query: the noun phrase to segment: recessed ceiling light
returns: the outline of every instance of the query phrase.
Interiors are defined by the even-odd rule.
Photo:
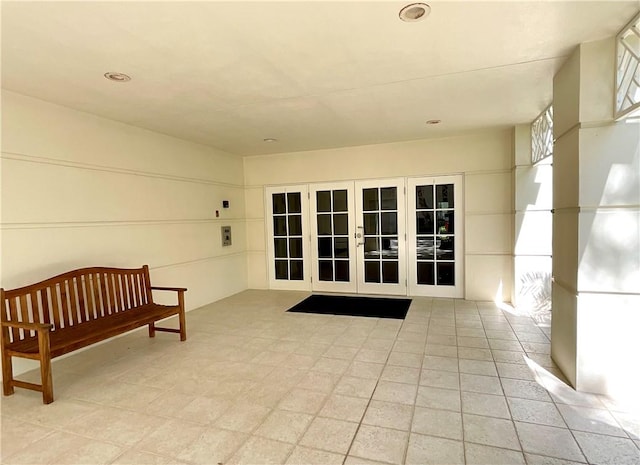
[[[270,143],[277,142],[277,139],[273,138],[266,138],[262,140],[265,141],[263,142]]]
[[[428,125],[436,125],[441,123],[441,120],[437,119],[427,120],[426,123]]]
[[[399,14],[400,19],[406,22],[415,22],[420,21],[424,19],[430,14],[431,8],[428,4],[424,3],[415,3],[404,6],[400,11]]]
[[[116,82],[127,82],[131,80],[131,77],[127,75],[122,73],[112,72],[108,72],[104,74],[104,77],[109,80]]]

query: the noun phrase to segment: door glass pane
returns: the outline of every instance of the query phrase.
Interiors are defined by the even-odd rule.
[[[397,234],[397,212],[386,212],[381,214],[381,234]]]
[[[318,191],[316,195],[317,201],[317,212],[331,212],[331,191]]]
[[[348,212],[347,199],[347,190],[334,190],[333,193],[333,212]]]
[[[334,252],[336,258],[349,258],[349,239],[346,237],[339,237],[334,239]]]
[[[321,258],[333,258],[332,251],[332,238],[318,238],[318,256]]]
[[[275,257],[278,258],[287,258],[287,240],[282,238],[275,238],[274,241],[274,249]]]
[[[376,260],[374,261],[365,261],[365,277],[364,281],[368,283],[380,283],[380,261]]]
[[[395,237],[381,237],[382,245],[382,254],[383,258],[392,259],[398,259],[398,240],[397,236]]]
[[[287,193],[288,207],[288,213],[301,213],[301,195],[298,191],[297,193]]]
[[[378,259],[380,256],[379,238],[375,237],[369,237],[365,239],[364,247],[365,249],[365,259]]]
[[[367,189],[363,189],[363,211],[373,211],[378,210],[378,188],[369,188]]]
[[[287,234],[286,221],[286,216],[275,216],[273,217],[274,225],[274,235],[277,236],[286,236]]]
[[[303,258],[302,255],[302,239],[300,238],[293,238],[289,239],[289,256],[292,258]]]
[[[424,285],[434,285],[435,283],[434,262],[417,262],[417,283]]]
[[[437,263],[437,285],[455,285],[455,263],[449,263],[445,262],[443,263]]]
[[[333,262],[330,260],[321,260],[318,262],[319,268],[319,281],[333,281]]]
[[[433,185],[428,185],[426,186],[416,186],[416,209],[433,209]]]
[[[334,226],[334,235],[348,235],[348,214],[333,214]]]
[[[287,280],[288,278],[288,261],[286,260],[275,260],[275,275],[276,279],[282,279]]]
[[[331,235],[332,228],[331,227],[331,214],[323,214],[321,215],[317,215],[317,231],[318,235]]]
[[[391,187],[389,188],[380,188],[381,204],[381,210],[397,210],[397,187]]]
[[[416,212],[416,234],[434,234],[434,212],[421,211],[423,212]]]
[[[438,260],[455,260],[454,249],[454,239],[451,235],[451,237],[440,237],[440,245],[438,251]]]
[[[454,184],[445,184],[443,185],[436,185],[436,208],[454,208]]]
[[[435,257],[435,240],[433,236],[429,236],[425,237],[419,237],[416,239],[417,243],[417,259],[421,260],[424,259],[429,259],[433,260]]]
[[[277,194],[273,194],[272,199],[273,210],[273,214],[286,214],[286,210],[285,193],[279,193]]]
[[[290,280],[303,280],[303,261],[301,260],[291,260],[290,263]]]
[[[335,281],[348,282],[350,281],[349,268],[349,262],[344,260],[335,260]]]
[[[364,235],[378,235],[378,213],[364,213]]]
[[[382,261],[382,279],[383,283],[398,283],[398,261]]]
[[[448,211],[437,211],[437,234],[454,234],[454,213],[452,209]]]
[[[290,215],[288,216],[289,220],[289,235],[292,236],[297,236],[302,235],[302,226],[301,215]]]

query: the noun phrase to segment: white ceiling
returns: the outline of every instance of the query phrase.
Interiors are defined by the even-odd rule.
[[[517,1],[431,1],[431,14],[425,21],[407,24],[398,19],[398,11],[406,2],[318,2],[2,2],[2,87],[10,90],[152,130],[209,145],[243,156],[428,138],[463,131],[531,122],[552,99],[552,77],[576,44],[615,35],[640,8],[640,0],[595,2]],[[102,76],[108,70],[131,75],[130,83],[111,83]],[[442,119],[439,126],[424,125],[428,119]],[[264,138],[278,138],[276,143],[263,143]]]

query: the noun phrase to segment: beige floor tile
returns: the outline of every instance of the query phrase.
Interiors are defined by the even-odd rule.
[[[540,424],[549,426],[566,427],[565,423],[555,404],[549,402],[545,402],[526,399],[508,398],[508,402],[510,407],[513,419],[517,421]]]
[[[498,376],[498,374],[494,361],[489,361],[471,360],[461,359],[459,362],[459,369],[461,373],[474,374],[478,375],[491,376]]]
[[[404,352],[416,354],[423,354],[425,349],[424,343],[412,341],[397,341],[394,345],[392,350],[399,352]]]
[[[462,392],[462,411],[466,413],[501,418],[510,419],[511,417],[510,412],[505,397],[501,396],[471,392]]]
[[[105,407],[101,407],[96,409],[93,413],[84,416],[71,422],[64,426],[65,430],[98,440],[110,441],[118,444],[131,445],[136,443],[166,422],[166,419],[135,412]]]
[[[371,396],[377,384],[377,379],[371,379],[348,376],[343,376],[337,384],[334,390],[334,393],[344,395],[356,397],[360,397],[369,399]]]
[[[508,420],[468,414],[463,414],[463,425],[465,441],[507,449],[520,450],[520,446],[514,425],[512,421]]]
[[[254,436],[247,440],[231,458],[227,463],[230,465],[253,465],[257,464],[264,465],[272,465],[283,464],[294,447],[293,445]]]
[[[405,463],[408,465],[465,465],[463,442],[447,439],[428,436],[412,433],[410,439]]]
[[[461,359],[477,360],[486,361],[493,361],[493,356],[490,349],[486,349],[476,348],[458,347],[458,357]]]
[[[420,354],[392,351],[389,356],[387,363],[387,365],[415,368],[421,368],[423,356]]]
[[[584,465],[584,462],[577,462],[561,459],[544,456],[526,453],[524,454],[526,458],[528,465]]]
[[[365,362],[361,361],[354,360],[349,367],[346,373],[347,376],[357,377],[377,380],[380,376],[383,369],[385,365],[380,363]]]
[[[11,418],[3,417],[0,425],[2,428],[2,436],[0,440],[0,452],[3,460],[9,456],[28,446],[34,442],[40,440],[46,436],[54,433],[53,429],[47,428]]]
[[[409,384],[413,384],[417,385],[419,381],[420,374],[420,370],[417,368],[403,367],[388,365],[383,369],[380,379],[386,381],[392,381]]]
[[[244,403],[237,403],[232,406],[215,421],[214,425],[221,428],[247,433],[258,427],[271,411],[271,409],[260,405]]]
[[[309,428],[300,441],[300,445],[346,455],[358,427],[358,423],[347,422],[339,420],[318,417],[313,420]]]
[[[419,386],[416,401],[416,405],[429,408],[449,410],[457,411],[461,411],[461,392],[457,390],[445,389],[426,386]]]
[[[222,398],[200,397],[195,397],[192,401],[187,404],[184,408],[175,414],[176,417],[188,421],[205,425],[211,424],[233,405],[232,401]]]
[[[525,452],[557,458],[582,462],[586,462],[583,455],[569,430],[560,428],[519,422],[515,422],[523,451]]]
[[[435,370],[439,370],[457,373],[459,370],[459,364],[458,358],[452,357],[446,357],[430,355],[426,355],[424,358],[423,365],[422,364],[423,369]]]
[[[374,363],[386,363],[387,359],[389,355],[389,351],[385,350],[377,350],[373,349],[361,348],[353,360]]]
[[[321,410],[319,411],[318,416],[354,422],[360,422],[367,407],[368,399],[355,397],[351,397],[334,394],[329,397]]]
[[[413,405],[415,402],[417,391],[417,386],[408,384],[398,383],[387,381],[380,381],[377,386],[373,394],[372,399],[375,400]]]
[[[521,452],[498,448],[482,445],[469,443],[465,443],[465,449],[466,465],[525,465],[525,460],[523,455]]]
[[[340,378],[340,375],[322,372],[309,371],[302,377],[296,386],[298,388],[318,391],[328,393],[332,391]]]
[[[536,378],[535,373],[528,365],[498,362],[497,361],[496,365],[500,378],[509,378],[525,380],[535,381]]]
[[[463,440],[462,429],[462,417],[461,413],[452,411],[431,409],[422,407],[416,407],[411,428],[412,432],[427,435],[459,440]]]
[[[344,373],[349,367],[350,361],[348,360],[328,358],[329,357],[320,357],[317,361],[312,368],[314,371],[330,373],[340,375]]]
[[[154,453],[160,455],[175,456],[181,448],[194,442],[206,431],[204,426],[180,420],[168,420],[168,421],[136,444],[136,448],[143,451]]]
[[[409,433],[386,428],[366,425],[361,425],[357,433],[354,441],[349,453],[354,456],[396,464],[401,464],[403,461],[409,435]]]
[[[511,363],[522,364],[526,364],[526,359],[527,355],[522,349],[510,350],[501,350],[492,348],[491,352],[495,361],[496,362]]]
[[[312,415],[302,413],[279,410],[275,410],[269,416],[255,432],[255,435],[278,441],[296,444],[313,419]]]
[[[640,464],[640,449],[629,439],[582,432],[575,432],[574,434],[579,444],[590,463],[606,465],[636,465]]]
[[[411,430],[410,429],[413,412],[413,407],[409,405],[372,400],[367,408],[365,415],[362,422],[364,424],[407,431]]]
[[[358,353],[360,349],[338,345],[332,345],[324,352],[323,356],[328,358],[348,360],[350,361],[354,359]]]
[[[481,348],[489,348],[488,340],[484,337],[469,337],[457,336],[457,342],[458,346],[462,347]]]
[[[626,433],[620,426],[612,414],[605,410],[584,407],[565,405],[558,405],[559,411],[570,429],[580,431],[623,437],[628,437]]]
[[[163,456],[135,450],[128,450],[117,458],[111,465],[171,465],[177,463],[176,459],[170,458],[172,457]]]
[[[463,391],[497,395],[503,395],[502,387],[499,378],[490,376],[474,375],[473,374],[461,373],[460,376],[460,389]]]
[[[534,381],[511,379],[503,378],[501,382],[504,392],[507,397],[528,399],[531,400],[551,402],[552,400],[547,391],[542,385]]]
[[[225,463],[246,440],[248,436],[247,434],[233,431],[224,430],[217,428],[208,428],[201,436],[189,445],[178,449],[176,458],[192,463],[206,465],[221,463]]]
[[[102,443],[97,441],[93,441],[83,444],[79,444],[72,450],[66,451],[59,455],[52,463],[59,465],[96,465],[109,464],[125,450],[122,447],[107,443]]]
[[[315,391],[304,389],[299,389],[295,388],[290,391],[282,400],[278,406],[279,410],[280,409],[310,414],[316,414],[323,405],[328,395],[323,392]]]
[[[430,343],[428,339],[427,346],[426,344],[424,351],[425,355],[429,355],[447,357],[458,357],[457,347],[453,345],[451,346]]]
[[[287,465],[342,465],[345,457],[343,455],[325,451],[298,446],[294,450],[289,457],[286,462]]]
[[[421,371],[420,385],[438,388],[451,389],[460,390],[459,374],[440,370],[430,370],[426,369]]]

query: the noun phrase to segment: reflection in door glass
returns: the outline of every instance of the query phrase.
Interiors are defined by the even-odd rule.
[[[398,214],[397,187],[383,187],[381,188],[369,188],[362,191],[363,209],[367,213],[363,213],[364,239],[364,281],[368,283],[391,283],[395,284],[399,283],[398,262]]]
[[[274,253],[275,259],[274,263],[275,279],[280,280],[304,280],[303,271],[302,229],[301,192],[291,192],[289,193],[272,193],[273,224],[274,230]]]
[[[318,257],[322,260],[318,260],[318,280],[323,281],[336,281],[349,282],[349,241],[348,206],[347,189],[316,191],[316,197],[317,213],[316,217],[318,234],[317,243]]]
[[[416,258],[417,262],[416,271],[416,282],[421,285],[455,286],[455,252],[454,247],[455,239],[454,184],[436,184],[434,185],[422,185],[416,187]]]

